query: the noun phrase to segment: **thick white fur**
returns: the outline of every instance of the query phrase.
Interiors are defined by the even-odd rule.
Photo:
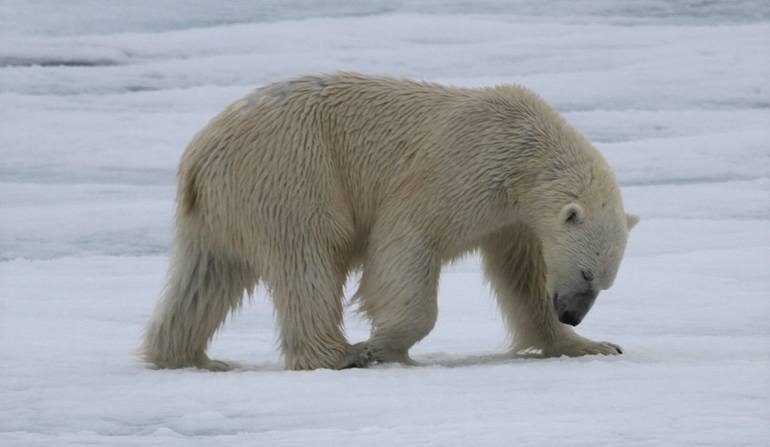
[[[196,135],[182,158],[178,176],[176,232],[166,288],[146,331],[142,351],[145,360],[165,369],[189,366],[224,370],[228,366],[205,356],[209,341],[229,313],[260,280],[269,288],[277,315],[282,353],[289,369],[337,368],[366,365],[370,360],[410,362],[407,350],[431,331],[437,316],[437,285],[442,264],[480,247],[488,277],[512,333],[516,349],[537,348],[550,356],[616,352],[614,345],[586,340],[558,321],[550,297],[555,286],[570,281],[551,272],[550,263],[559,264],[558,275],[586,261],[575,256],[589,256],[591,267],[604,268],[614,278],[628,229],[617,183],[605,161],[594,148],[536,95],[519,86],[468,89],[349,73],[304,77],[263,87],[227,108]],[[356,298],[373,327],[369,341],[351,347],[342,332],[342,290],[349,271],[361,267],[363,274]],[[606,208],[589,236],[563,239],[561,210],[576,201],[586,215]],[[547,251],[560,252],[563,259],[549,259]]]

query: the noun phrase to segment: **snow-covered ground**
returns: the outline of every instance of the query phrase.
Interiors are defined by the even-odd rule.
[[[117,2],[3,0],[0,7],[0,445],[136,445],[291,445],[582,446],[767,445],[770,434],[770,6],[764,1],[509,2],[375,1],[214,2],[173,0]],[[243,367],[230,373],[146,370],[134,357],[140,333],[161,288],[170,236],[176,162],[193,133],[220,109],[258,85],[290,76],[341,69],[412,77],[470,86],[520,82],[540,93],[602,150],[622,180],[627,210],[641,214],[615,287],[605,292],[578,331],[586,336],[615,342],[626,348],[623,356],[541,360],[504,358],[505,333],[475,257],[448,268],[442,277],[438,327],[412,351],[423,367],[382,366],[364,370],[283,372],[275,345],[272,308],[263,291],[227,324],[210,348],[213,357],[238,361]],[[351,341],[365,340],[368,326],[351,316],[346,323]]]

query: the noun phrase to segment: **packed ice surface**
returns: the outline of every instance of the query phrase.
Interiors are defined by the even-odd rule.
[[[770,5],[762,1],[502,2],[379,1],[211,2],[70,2],[5,0],[0,8],[0,445],[135,445],[500,445],[666,446],[671,445],[766,445],[770,435],[770,40]],[[615,169],[623,187],[627,209],[643,217],[631,236],[621,274],[577,330],[583,335],[623,345],[623,356],[546,359],[506,359],[506,333],[474,256],[444,269],[439,296],[440,319],[434,331],[412,351],[423,367],[380,366],[365,370],[285,372],[276,349],[272,308],[263,289],[223,328],[210,349],[213,357],[240,362],[238,371],[218,374],[193,370],[157,371],[144,368],[133,355],[161,287],[170,237],[176,163],[190,137],[223,107],[261,84],[291,76],[340,69],[420,78],[470,87],[513,81],[535,89],[593,141]],[[346,327],[351,341],[365,340],[369,327],[350,312]]]

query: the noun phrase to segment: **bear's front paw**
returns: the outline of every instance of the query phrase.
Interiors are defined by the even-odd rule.
[[[374,355],[366,342],[361,342],[354,345],[350,346],[343,359],[338,369],[359,368],[365,368],[375,361]]]
[[[354,345],[350,346],[341,363],[338,369],[357,368],[364,368],[373,364],[384,363],[400,363],[407,366],[415,366],[419,365],[415,361],[411,359],[406,351],[396,351],[378,348],[370,342],[361,342]]]
[[[623,353],[622,348],[615,344],[608,342],[597,342],[581,337],[571,338],[560,341],[550,346],[543,349],[543,354],[548,357],[554,357],[565,356],[574,357],[586,355],[594,355],[598,354],[607,355],[617,355]]]
[[[223,361],[206,358],[197,362],[195,366],[201,369],[205,369],[214,372],[220,372],[229,371],[234,369],[234,365]]]

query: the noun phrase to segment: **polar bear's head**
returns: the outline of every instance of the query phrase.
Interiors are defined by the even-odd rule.
[[[567,195],[568,201],[552,208],[545,224],[549,230],[541,234],[543,254],[547,272],[546,286],[560,322],[574,326],[580,323],[592,306],[599,292],[609,288],[615,279],[625,249],[629,230],[638,222],[639,218],[624,211],[619,189],[613,175],[607,182],[594,182],[583,191]]]

